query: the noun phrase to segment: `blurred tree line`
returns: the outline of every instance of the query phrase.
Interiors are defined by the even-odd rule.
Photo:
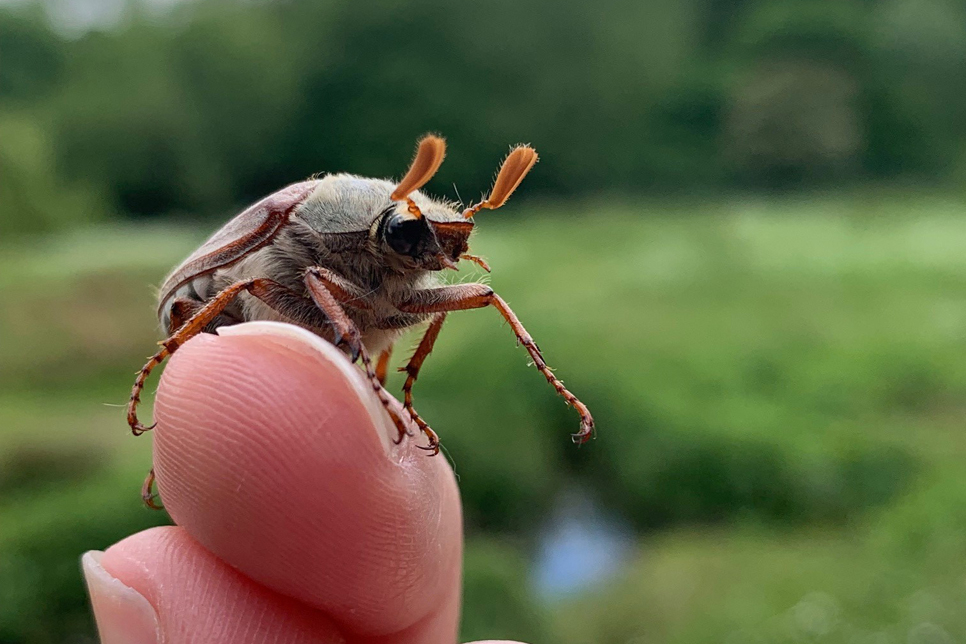
[[[395,175],[405,168],[415,137],[428,130],[444,133],[452,143],[450,158],[432,187],[454,198],[453,182],[468,201],[483,191],[508,143],[530,141],[543,153],[544,169],[528,179],[528,193],[565,195],[767,188],[891,179],[938,182],[960,176],[966,161],[966,5],[957,0],[606,0],[596,3],[499,0],[457,4],[436,0],[353,2],[251,2],[214,0],[159,6],[129,0],[119,25],[68,35],[52,26],[43,4],[16,4],[0,9],[0,227],[15,231],[38,231],[113,215],[144,217],[172,213],[213,217],[314,172],[348,171],[369,175]]]

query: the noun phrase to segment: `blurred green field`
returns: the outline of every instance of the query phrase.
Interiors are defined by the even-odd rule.
[[[440,434],[461,481],[468,533],[464,636],[584,643],[653,642],[939,642],[965,640],[966,490],[962,475],[966,402],[966,222],[960,200],[901,193],[700,202],[540,203],[482,217],[473,248],[493,265],[492,284],[513,306],[564,381],[590,405],[599,424],[597,440],[577,450],[567,438],[578,421],[531,368],[494,311],[452,315],[415,391],[420,411]],[[106,228],[0,245],[0,566],[0,642],[58,643],[91,629],[76,558],[86,549],[104,547],[126,533],[166,519],[141,508],[137,491],[150,459],[150,440],[130,437],[121,410],[134,373],[157,339],[153,287],[209,230],[146,226]],[[581,596],[545,606],[532,596],[515,562],[528,562],[557,493],[576,486],[588,491],[602,507],[626,519],[640,534],[639,553],[617,579]]]

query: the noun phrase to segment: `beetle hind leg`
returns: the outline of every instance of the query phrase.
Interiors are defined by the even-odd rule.
[[[137,407],[141,401],[140,395],[143,390],[146,381],[151,372],[156,366],[160,365],[170,352],[166,347],[162,347],[159,351],[149,358],[147,362],[136,375],[135,383],[130,394],[127,410],[127,421],[132,432],[135,436],[139,436],[144,433],[153,429],[157,424],[145,425],[141,423],[137,416]]]
[[[179,329],[195,314],[204,306],[204,302],[184,297],[178,297],[172,302],[170,308],[167,313],[167,331],[169,335],[173,334]]]
[[[156,423],[149,425],[142,424],[137,417],[136,410],[141,401],[140,396],[148,376],[155,367],[161,364],[170,353],[165,345],[160,350],[148,359],[148,361],[136,375],[136,379],[128,402],[127,420],[133,434],[138,436],[155,428]],[[172,337],[186,322],[203,308],[203,303],[186,298],[176,298],[172,304],[167,318],[168,332]]]
[[[213,299],[201,307],[168,338],[161,343],[161,349],[151,357],[138,373],[129,400],[127,411],[127,421],[135,437],[153,429],[155,425],[146,426],[140,422],[137,416],[137,407],[140,402],[140,395],[150,373],[185,342],[202,331],[213,320],[243,291],[250,289],[257,280],[248,280],[233,284],[217,294]]]
[[[137,413],[141,393],[151,372],[183,344],[209,327],[241,293],[246,291],[280,313],[314,327],[326,326],[328,321],[319,315],[313,316],[305,314],[304,308],[318,313],[306,300],[283,285],[266,278],[254,278],[233,283],[218,293],[204,304],[176,301],[169,324],[173,330],[168,338],[160,343],[162,348],[151,357],[138,373],[129,400],[127,410],[127,420],[133,434],[137,436],[154,428],[154,424],[147,426],[139,421]],[[192,311],[191,315],[185,321],[180,318]],[[299,307],[300,303],[308,305]]]

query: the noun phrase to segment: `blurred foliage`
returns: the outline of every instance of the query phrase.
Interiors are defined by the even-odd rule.
[[[166,10],[136,1],[124,3],[119,25],[64,35],[62,23],[51,24],[41,4],[23,3],[0,9],[0,171],[5,176],[0,212],[3,230],[38,231],[116,213],[133,216],[185,213],[218,216],[296,179],[321,171],[349,171],[375,176],[401,173],[417,135],[434,129],[450,137],[452,153],[434,186],[458,184],[469,199],[482,192],[506,144],[522,140],[534,142],[545,161],[528,182],[528,194],[588,194],[860,182],[898,177],[936,181],[961,177],[966,161],[966,89],[966,6],[946,0],[743,0],[561,2],[395,2],[240,2],[214,0],[176,4]]]
[[[518,547],[490,539],[477,539],[469,542],[464,555],[464,607],[459,642],[499,639],[531,643],[552,641],[553,628],[550,622],[550,612],[532,595],[527,574],[527,562]]]
[[[699,643],[732,642],[853,644],[887,642],[960,642],[966,635],[962,606],[965,599],[963,556],[966,552],[966,520],[962,474],[958,467],[940,467],[894,507],[848,531],[807,530],[799,532],[772,532],[747,527],[737,530],[675,531],[650,540],[636,561],[625,570],[620,580],[588,599],[562,605],[555,614],[560,641],[613,643],[642,641]]]

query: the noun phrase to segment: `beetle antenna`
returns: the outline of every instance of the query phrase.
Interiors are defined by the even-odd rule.
[[[445,140],[435,135],[430,134],[425,136],[419,141],[415,156],[406,174],[396,187],[390,197],[394,201],[406,200],[409,212],[418,220],[423,215],[409,195],[423,186],[435,175],[445,156]]]
[[[502,207],[540,157],[530,145],[519,145],[511,151],[502,164],[489,196],[479,203],[463,211],[464,218],[471,218],[483,209],[496,209]]]

